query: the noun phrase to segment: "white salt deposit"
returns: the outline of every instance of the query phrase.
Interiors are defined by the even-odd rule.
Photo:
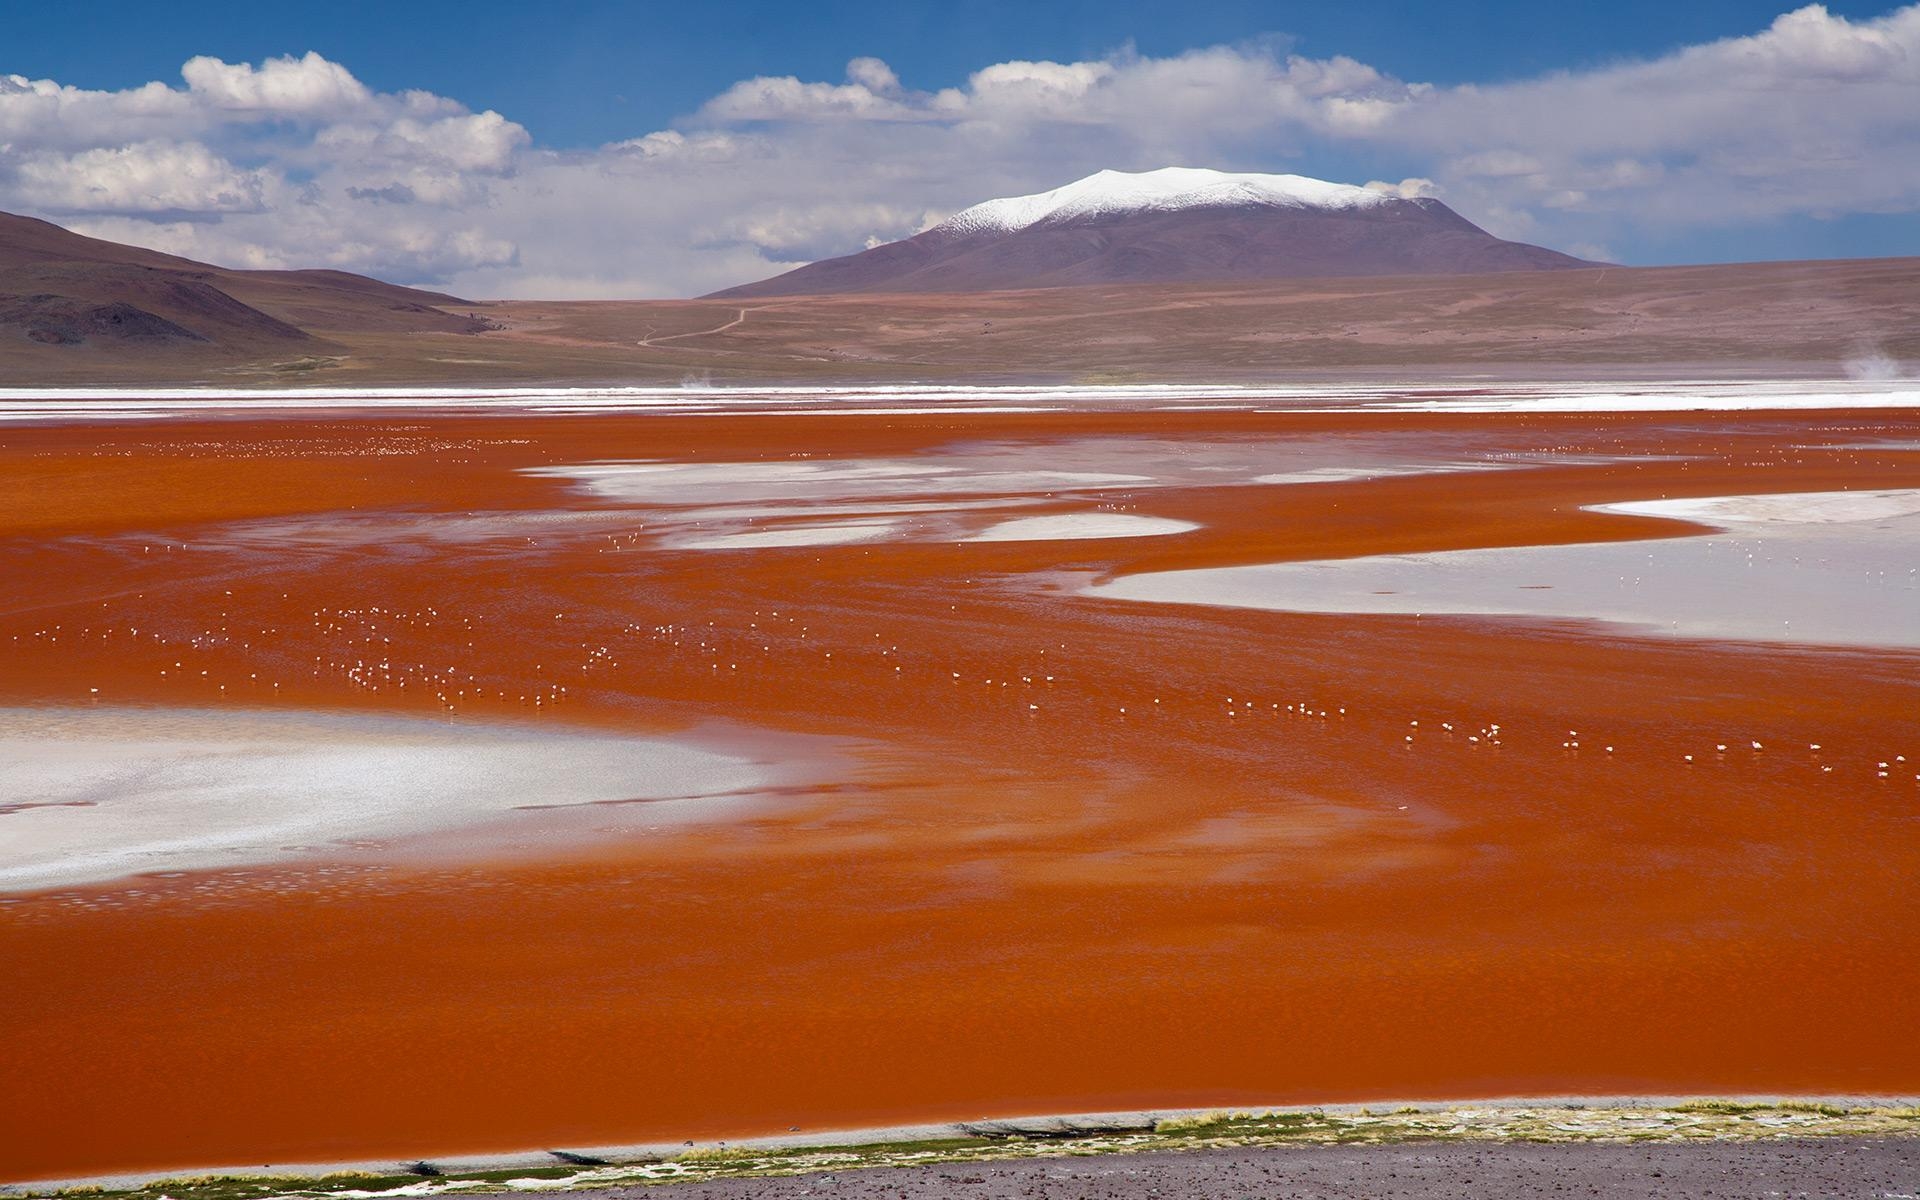
[[[962,541],[970,542],[1039,541],[1147,537],[1183,533],[1199,528],[1197,524],[1172,519],[1109,513],[1073,513],[1019,518],[998,523]]]
[[[1390,477],[1442,474],[1502,469],[1510,464],[1490,461],[1471,462],[1437,462],[1394,464],[1326,466],[1258,475],[1251,479],[1252,483],[1288,485],[1362,481]]]
[[[888,534],[896,524],[889,520],[867,520],[815,525],[785,525],[757,530],[717,534],[712,536],[670,540],[665,544],[676,549],[717,550],[838,545],[872,540]]]
[[[1603,621],[1640,634],[1880,647],[1920,647],[1920,491],[1785,494],[1639,502],[1601,506],[1607,511],[1710,522],[1725,533],[1607,543],[1462,550],[1154,573],[1125,577],[1088,589],[1105,598],[1322,613],[1512,616]]]
[[[460,833],[459,844],[497,852],[539,839],[572,838],[719,814],[788,776],[717,745],[717,737],[649,737],[554,731],[538,727],[312,713],[0,708],[0,891],[31,890],[111,880],[140,873],[221,868],[302,859],[360,859],[397,840]],[[564,818],[567,807],[593,805],[590,831]]]
[[[914,498],[948,495],[992,495],[1086,489],[1152,481],[1146,476],[1108,472],[1060,471],[1041,468],[1007,470],[999,463],[952,458],[921,461],[873,459],[829,459],[782,462],[651,463],[635,462],[590,463],[528,470],[529,474],[575,480],[590,494],[604,500],[653,505],[680,505],[780,501],[847,501],[851,499]]]
[[[1334,437],[1261,441],[1131,437],[1053,439],[1041,442],[968,441],[941,448],[914,459],[851,458],[729,462],[611,461],[534,468],[528,474],[569,481],[601,503],[646,506],[628,515],[645,521],[656,544],[677,548],[719,549],[846,544],[885,536],[917,541],[1066,539],[1151,536],[1184,531],[1192,526],[1155,517],[1087,513],[1010,522],[983,533],[964,517],[969,510],[1042,505],[1075,496],[1091,503],[1110,490],[1208,486],[1240,482],[1307,483],[1508,467],[1518,463],[1436,457],[1431,436],[1410,456],[1409,439],[1386,435],[1343,435]]]
[[[802,505],[745,504],[675,509],[671,518],[681,522],[757,520],[767,518],[791,518],[802,512],[809,518],[831,519],[884,516],[888,519],[919,514],[936,514],[1021,507],[1034,503],[1029,496],[1010,496],[976,499],[941,498],[922,501],[912,501],[887,498],[849,501],[845,503],[809,502]]]
[[[1920,513],[1920,489],[1894,489],[1886,490],[1760,494],[1639,501],[1593,506],[1596,511],[1670,518],[1726,527],[1781,524],[1796,525],[1881,521]]]
[[[908,414],[925,412],[1008,413],[1081,410],[1182,410],[1203,407],[1251,411],[1648,412],[1863,409],[1904,410],[1920,408],[1920,386],[1913,379],[1725,382],[1663,381],[1626,386],[1591,382],[1440,384],[1292,385],[1197,384],[1079,385],[961,385],[917,384],[825,387],[329,388],[0,388],[0,422],[126,421],[159,418],[246,417],[263,413],[532,412],[553,414],[717,414],[774,416],[802,413]]]
[[[1345,407],[1331,407],[1325,411],[1413,411],[1467,413],[1640,413],[1862,409],[1909,409],[1920,407],[1920,391],[1911,384],[1879,386],[1820,383],[1792,384],[1760,383],[1746,384],[1653,385],[1626,391],[1593,385],[1525,386],[1466,396],[1422,395],[1417,388],[1398,396],[1382,394]]]
[[[761,462],[606,462],[533,469],[529,474],[567,479],[601,502],[644,506],[660,545],[676,549],[730,550],[851,544],[891,536],[924,541],[948,541],[966,531],[959,514],[979,508],[1029,506],[1058,496],[1156,484],[1154,476],[1098,470],[1060,470],[1044,465],[1060,456],[1051,446],[969,447],[913,461],[894,459],[827,459]]]

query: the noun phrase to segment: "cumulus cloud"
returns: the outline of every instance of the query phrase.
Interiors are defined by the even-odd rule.
[[[24,157],[15,168],[14,193],[35,208],[58,213],[180,213],[209,214],[265,211],[266,173],[240,169],[199,144],[152,140],[119,147],[96,148],[71,155],[41,154]]]
[[[1812,5],[1782,15],[1762,32],[1689,48],[1656,60],[1491,87],[1461,87],[1432,92],[1400,107],[1375,133],[1387,143],[1431,156],[1437,175],[1465,200],[1484,198],[1522,207],[1544,205],[1667,222],[1705,223],[1836,212],[1912,212],[1920,201],[1920,6],[1905,7],[1876,20],[1855,22]]]
[[[804,82],[796,77],[758,77],[737,83],[705,104],[703,112],[708,119],[726,122],[834,120],[913,120],[919,116],[913,105],[900,99],[898,81],[891,68],[876,58],[856,58],[850,63],[844,83]]]
[[[1067,121],[1076,123],[1097,122],[1103,119],[1102,106],[1088,103],[1120,72],[1115,65],[1103,62],[1061,63],[1013,61],[988,66],[972,74],[965,89],[945,89],[929,98],[920,111],[925,119],[978,121],[1001,119]]]
[[[314,146],[323,158],[361,164],[430,162],[460,171],[499,173],[510,168],[514,153],[531,141],[525,129],[492,112],[452,115],[433,120],[421,120],[409,116],[378,123],[330,125],[314,139]]]
[[[702,106],[698,118],[711,123],[751,122],[774,123],[881,121],[950,125],[1022,127],[1049,122],[1077,126],[1120,126],[1133,130],[1169,128],[1210,137],[1231,129],[1253,129],[1288,121],[1319,128],[1365,128],[1379,123],[1397,105],[1430,89],[1394,80],[1348,57],[1318,60],[1295,56],[1279,58],[1257,48],[1213,47],[1158,60],[1129,53],[1105,62],[1008,61],[973,71],[964,85],[925,93],[904,90],[892,69],[875,58],[854,59],[841,83],[805,82],[795,77],[762,77],[740,82]]]
[[[1784,13],[1762,29],[1649,59],[1496,84],[1439,86],[1398,78],[1351,57],[1293,55],[1274,43],[1205,47],[1159,58],[1125,51],[1095,61],[986,63],[955,86],[918,88],[877,57],[852,58],[839,80],[776,76],[744,80],[711,97],[684,121],[591,149],[543,149],[509,117],[421,91],[376,93],[341,65],[311,53],[243,65],[196,57],[179,80],[105,92],[0,75],[0,206],[56,216],[96,233],[236,265],[329,265],[441,285],[473,295],[657,295],[701,292],[912,233],[982,198],[1045,190],[1101,168],[1141,169],[1176,164],[1320,174],[1403,196],[1438,197],[1492,231],[1582,251],[1715,230],[1853,213],[1920,214],[1920,3],[1871,20],[1849,20],[1814,4]]]
[[[248,64],[230,64],[207,55],[192,58],[182,67],[182,76],[193,98],[218,109],[280,117],[337,114],[369,106],[374,97],[346,68],[310,51],[302,57],[271,58],[258,67]]]
[[[203,124],[193,119],[194,105],[186,92],[157,83],[115,92],[81,89],[46,80],[30,80],[20,75],[0,75],[0,146],[40,149],[96,146],[115,141],[125,143],[190,131]]]
[[[183,65],[179,86],[156,82],[118,91],[82,90],[53,81],[0,75],[0,207],[51,216],[86,232],[233,265],[262,267],[331,266],[410,280],[440,279],[477,269],[507,269],[520,260],[518,245],[491,228],[492,185],[510,179],[531,140],[523,128],[495,112],[473,112],[455,101],[420,91],[386,94],[369,89],[344,66],[309,52],[246,65],[197,56]]]
[[[893,239],[902,231],[921,229],[934,221],[927,209],[858,203],[835,206],[810,206],[793,209],[778,208],[715,225],[699,239],[707,245],[747,245],[774,262],[805,262],[845,252],[849,244],[863,248]],[[870,232],[877,229],[893,231],[892,237]]]
[[[1415,177],[1405,179],[1397,183],[1375,180],[1362,185],[1368,190],[1406,199],[1437,198],[1441,189],[1430,179]]]

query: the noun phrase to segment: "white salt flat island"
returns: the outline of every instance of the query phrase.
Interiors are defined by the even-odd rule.
[[[216,869],[299,860],[377,861],[399,844],[432,846],[433,855],[502,854],[531,843],[551,848],[563,841],[739,813],[762,790],[791,783],[807,770],[786,754],[778,768],[735,750],[718,731],[684,737],[619,735],[503,723],[259,710],[155,710],[124,708],[0,708],[0,766],[7,788],[0,800],[0,893],[97,883],[145,873]]]
[[[1523,617],[1607,622],[1633,634],[1872,647],[1920,648],[1920,488],[1863,492],[1788,493],[1636,502],[1597,506],[1599,510],[1708,525],[1690,535],[1618,542],[1459,550],[1162,572],[1124,577],[1086,589],[1101,598],[1320,613]]]

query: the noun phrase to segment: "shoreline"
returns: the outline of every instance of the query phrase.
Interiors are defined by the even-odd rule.
[[[419,1196],[451,1191],[542,1191],[955,1162],[1277,1145],[1384,1144],[1429,1141],[1589,1143],[1719,1141],[1797,1137],[1920,1137],[1920,1095],[1768,1094],[1714,1095],[1568,1095],[1440,1100],[1393,1099],[1341,1104],[1152,1109],[1011,1116],[767,1135],[389,1158],[362,1158],[277,1164],[189,1166],[0,1182],[0,1197],[40,1198],[62,1194],[197,1195],[226,1186],[244,1186],[249,1197],[297,1193],[348,1197]]]

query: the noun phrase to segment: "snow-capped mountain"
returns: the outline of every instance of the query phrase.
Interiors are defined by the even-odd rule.
[[[1189,209],[1265,205],[1301,208],[1350,209],[1374,206],[1390,198],[1383,192],[1294,175],[1232,174],[1208,169],[1171,167],[1139,173],[1105,170],[1051,191],[1027,196],[989,200],[960,212],[937,227],[954,233],[1013,232],[1049,220],[1063,221],[1141,212],[1171,212]]]
[[[1051,191],[978,203],[914,237],[799,268],[769,279],[714,294],[722,298],[849,292],[972,292],[1101,283],[1268,279],[1294,277],[1469,273],[1573,268],[1595,265],[1551,250],[1495,238],[1440,202],[1294,175],[1234,174],[1205,169],[1172,167],[1140,173],[1103,171]]]

